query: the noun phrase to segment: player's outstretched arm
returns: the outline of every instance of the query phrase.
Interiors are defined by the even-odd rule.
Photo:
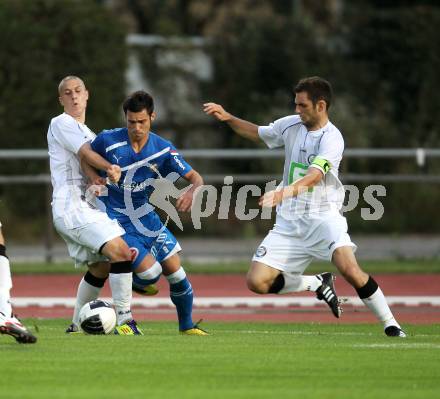
[[[183,176],[185,180],[187,180],[191,185],[190,189],[186,191],[177,199],[176,204],[178,211],[185,212],[189,211],[191,208],[193,200],[195,190],[203,184],[203,179],[199,173],[193,169],[185,175]]]
[[[229,113],[220,105],[215,103],[210,102],[203,105],[203,109],[206,114],[211,115],[220,121],[225,122],[238,134],[243,137],[257,142],[261,140],[258,133],[258,126],[251,122],[240,119]]]
[[[81,164],[84,161],[96,169],[101,170],[106,172],[111,182],[116,183],[118,182],[121,176],[121,168],[117,165],[113,165],[96,152],[91,149],[90,143],[83,144],[78,152],[78,154]]]

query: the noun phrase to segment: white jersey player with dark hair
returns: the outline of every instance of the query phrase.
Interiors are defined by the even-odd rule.
[[[264,194],[258,203],[264,207],[277,207],[276,222],[255,253],[247,278],[248,289],[260,294],[298,292],[307,290],[316,292],[319,299],[325,300],[332,309],[335,316],[339,316],[331,273],[325,273],[315,276],[304,276],[304,271],[314,258],[332,261],[344,278],[353,286],[364,303],[383,324],[386,336],[401,337],[406,336],[394,317],[381,290],[375,280],[360,268],[354,255],[356,247],[349,238],[346,220],[340,213],[344,197],[344,189],[338,178],[338,171],[344,148],[344,140],[339,130],[329,121],[328,112],[332,96],[330,83],[319,77],[301,79],[294,90],[297,115],[284,117],[267,126],[259,126],[236,117],[225,111],[221,105],[213,103],[204,103],[204,112],[228,124],[238,135],[254,141],[262,141],[270,148],[285,147],[285,164],[282,184],[275,190]]]
[[[111,181],[117,182],[121,174],[120,166],[111,164],[93,151],[89,143],[95,138],[95,134],[85,125],[85,116],[89,94],[81,78],[74,76],[67,76],[60,83],[58,89],[60,102],[65,112],[51,120],[47,135],[53,191],[52,209],[54,226],[67,245],[70,255],[75,261],[76,265],[86,264],[89,269],[78,287],[78,295],[85,303],[94,298],[97,284],[103,283],[109,272],[110,287],[117,316],[117,326],[114,333],[125,335],[138,335],[142,334],[131,314],[132,279],[131,266],[131,252],[121,237],[125,232],[117,222],[109,218],[106,213],[94,208],[86,201],[86,187],[87,181],[81,170],[80,163],[84,161],[105,172]],[[79,326],[79,309],[75,308],[74,321]]]
[[[165,226],[151,204],[161,204],[161,210],[167,210],[168,217],[173,210],[177,216],[177,211],[188,212],[191,208],[194,193],[204,182],[199,173],[191,167],[177,151],[173,144],[150,130],[156,115],[154,111],[154,101],[151,95],[144,91],[136,91],[128,96],[123,103],[123,109],[126,119],[126,127],[102,131],[91,144],[91,148],[107,160],[117,159],[122,171],[122,175],[119,184],[106,184],[107,195],[100,197],[109,217],[118,221],[127,233],[123,236],[133,253],[133,290],[142,295],[150,295],[158,292],[154,285],[163,273],[168,282],[170,298],[176,308],[180,333],[186,335],[209,335],[192,319],[193,299],[193,290],[190,280],[181,264],[179,253],[181,248],[173,234]],[[83,169],[93,184],[105,184],[105,179],[94,170],[83,163]],[[181,177],[191,184],[191,188],[180,191],[174,186],[174,182]],[[164,199],[173,191],[176,199],[176,208]],[[160,189],[153,186],[156,181],[167,182],[167,185],[162,184]],[[96,286],[96,298],[101,287]],[[77,307],[81,304],[80,298],[77,298]],[[168,210],[162,205],[169,203]]]
[[[6,254],[5,240],[1,229],[2,225],[0,221],[0,333],[9,335],[15,338],[18,343],[34,343],[38,340],[34,335],[30,333],[26,327],[17,318],[12,312],[12,307],[10,299],[10,291],[12,287],[12,282],[9,259]]]

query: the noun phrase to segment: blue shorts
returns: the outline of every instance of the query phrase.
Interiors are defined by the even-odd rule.
[[[133,253],[132,269],[134,270],[141,264],[143,259],[149,254],[151,253],[156,260],[160,263],[169,256],[181,250],[180,246],[173,234],[166,228],[156,237],[147,237],[138,232],[129,232],[122,236],[124,240],[128,245]]]

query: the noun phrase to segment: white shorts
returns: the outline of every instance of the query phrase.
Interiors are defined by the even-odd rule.
[[[81,226],[73,228],[67,227],[64,218],[59,217],[54,219],[54,225],[57,231],[67,244],[69,255],[74,259],[76,268],[86,263],[86,265],[102,261],[107,261],[108,259],[99,253],[100,248],[107,242],[117,237],[124,235],[125,231],[116,220],[112,220],[104,212],[90,208],[86,213],[88,222]]]
[[[303,273],[313,259],[327,260],[331,261],[334,250],[340,247],[349,246],[355,251],[357,247],[351,240],[347,232],[348,229],[345,217],[338,214],[334,214],[322,219],[312,219],[305,221],[300,221],[301,235],[290,235],[283,232],[279,232],[275,230],[271,230],[257,249],[252,260],[257,261],[284,272],[299,274]]]

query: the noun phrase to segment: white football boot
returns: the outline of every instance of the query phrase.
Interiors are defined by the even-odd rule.
[[[35,343],[37,340],[37,338],[29,332],[26,328],[15,316],[7,317],[2,313],[0,313],[0,333],[9,335],[15,338],[17,342],[22,343]]]

